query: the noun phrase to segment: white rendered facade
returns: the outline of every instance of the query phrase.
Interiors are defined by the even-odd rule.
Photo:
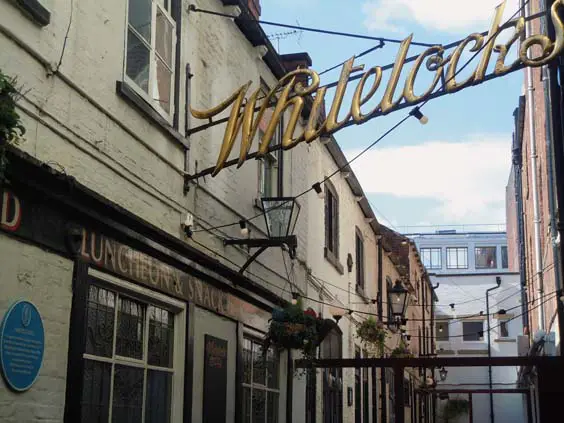
[[[438,357],[488,356],[488,313],[485,294],[489,288],[489,319],[492,357],[518,356],[518,336],[523,335],[519,274],[508,270],[506,233],[502,232],[488,233],[457,233],[452,230],[437,233],[408,235],[416,244],[434,285],[440,284],[436,291],[439,301],[435,308],[435,330]],[[448,374],[444,383],[437,377],[439,389],[489,389],[489,368],[447,368]],[[524,398],[521,394],[493,394],[495,423],[517,423],[525,421]],[[518,368],[512,367],[492,368],[492,388],[497,389],[516,388]],[[472,400],[473,422],[491,422],[489,394],[473,394]],[[458,397],[468,399],[467,394],[450,394],[450,398]],[[447,401],[439,401],[439,408]]]

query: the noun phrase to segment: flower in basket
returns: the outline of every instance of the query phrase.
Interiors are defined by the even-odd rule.
[[[304,311],[300,299],[296,305],[291,304],[282,309],[275,309],[272,314],[272,317],[265,341],[266,351],[271,344],[280,349],[298,349],[303,352],[304,358],[309,359],[315,358],[315,350],[326,334],[326,318],[325,320],[318,316],[314,310],[310,308]]]
[[[377,347],[380,356],[383,355],[384,348],[387,335],[385,327],[382,322],[378,321],[371,316],[362,322],[357,329],[356,334],[363,342],[367,344],[371,344]]]
[[[398,347],[397,347],[391,352],[390,356],[394,358],[408,358],[413,357],[413,353],[411,351],[403,341],[401,341]]]

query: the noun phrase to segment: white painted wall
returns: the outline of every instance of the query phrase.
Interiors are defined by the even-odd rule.
[[[419,250],[423,248],[442,248],[442,269],[429,270],[433,284],[440,283],[440,287],[436,291],[439,301],[435,308],[436,312],[436,320],[449,319],[449,341],[437,341],[439,356],[450,357],[487,356],[487,329],[486,290],[497,286],[496,277],[501,277],[501,287],[489,293],[491,338],[491,356],[517,356],[517,337],[523,333],[519,275],[501,268],[501,246],[506,245],[505,234],[468,234],[442,235],[430,234],[413,236]],[[440,382],[438,387],[467,389],[486,388],[489,381],[487,368],[447,368],[448,374],[446,381]],[[523,397],[519,394],[494,394],[494,410],[496,423],[517,423],[526,421],[526,416],[523,412]],[[474,247],[497,246],[497,267],[493,269],[474,269]],[[446,247],[468,247],[468,269],[446,269]],[[515,388],[516,385],[495,385],[496,383],[511,384],[517,382],[517,367],[500,367],[492,369],[494,388]],[[489,421],[490,410],[488,394],[474,395],[473,402],[474,421],[479,422]],[[483,321],[484,337],[479,341],[464,341],[463,336],[463,321]],[[501,337],[500,322],[505,318],[513,319],[508,322],[509,336],[505,338]],[[507,313],[504,317],[496,314],[501,309],[505,309]],[[454,311],[450,306],[451,302],[455,304]]]
[[[37,421],[52,422],[62,422],[64,411],[67,365],[68,342],[72,293],[72,262],[57,255],[46,252],[39,248],[20,242],[0,232],[0,284],[2,288],[0,298],[0,319],[14,302],[23,298],[35,304],[42,318],[45,332],[45,348],[42,366],[35,384],[25,393],[16,393],[8,389],[4,379],[0,377],[0,421],[8,423],[33,422]]]

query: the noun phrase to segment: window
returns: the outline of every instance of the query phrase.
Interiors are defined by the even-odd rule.
[[[266,197],[277,197],[277,173],[278,167],[276,157],[270,153],[258,160],[259,165],[258,188],[258,192],[259,198]]]
[[[281,150],[268,153],[263,157],[258,160],[259,167],[258,184],[258,194],[259,198],[264,197],[275,197],[279,195],[278,188],[280,165],[282,157]],[[259,128],[257,132],[258,137],[257,144],[261,141],[271,119],[272,109],[267,109],[259,123]],[[270,146],[278,145],[280,142],[281,121],[270,142]],[[261,80],[259,98],[264,98],[268,96],[270,89],[265,82]]]
[[[243,359],[244,363],[243,382],[243,421],[246,423],[263,423],[267,422],[277,423],[279,420],[279,398],[280,394],[279,385],[279,355],[271,347],[264,356],[263,351],[262,342],[249,338],[245,338],[243,344]]]
[[[90,285],[88,295],[85,320],[86,340],[84,354],[84,371],[81,404],[83,421],[96,422],[145,422],[164,423],[173,421],[173,404],[180,404],[183,395],[181,385],[174,379],[182,377],[183,348],[176,348],[174,344],[183,345],[181,338],[184,330],[177,322],[177,315],[171,309],[134,298],[112,290]]]
[[[356,228],[355,238],[356,252],[356,286],[364,293],[365,284],[364,265],[364,247],[363,238],[358,228]]]
[[[126,82],[155,109],[161,113],[167,120],[172,121],[174,90],[174,73],[176,56],[175,52],[176,44],[176,25],[171,15],[173,0],[129,0],[128,12],[124,77]]]
[[[441,269],[442,267],[441,252],[441,248],[422,248],[421,251],[422,260],[424,265],[427,269]]]
[[[509,331],[509,321],[507,320],[503,320],[499,322],[499,325],[500,337],[505,338],[509,337],[510,336]]]
[[[477,322],[463,322],[463,341],[479,341],[483,340],[483,321]]]
[[[496,247],[475,247],[475,265],[477,269],[490,268],[497,268]]]
[[[449,324],[446,320],[445,322],[437,322],[436,325],[436,337],[437,341],[448,341],[449,339]]]
[[[502,246],[501,249],[501,258],[502,268],[504,269],[508,269],[508,247],[506,246]]]
[[[338,250],[339,246],[338,238],[339,236],[339,224],[338,219],[339,209],[338,198],[335,190],[332,184],[325,182],[325,213],[326,249],[332,253],[335,258],[338,258],[339,254]]]
[[[447,269],[468,269],[467,251],[467,247],[449,247],[446,249],[447,259]]]

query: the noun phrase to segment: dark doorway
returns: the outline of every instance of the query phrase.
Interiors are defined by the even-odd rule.
[[[343,419],[343,392],[342,369],[338,368],[325,368],[323,371],[323,423],[342,423]],[[342,358],[342,333],[334,327],[322,343],[321,348],[321,354],[322,358],[329,358],[338,359]]]

